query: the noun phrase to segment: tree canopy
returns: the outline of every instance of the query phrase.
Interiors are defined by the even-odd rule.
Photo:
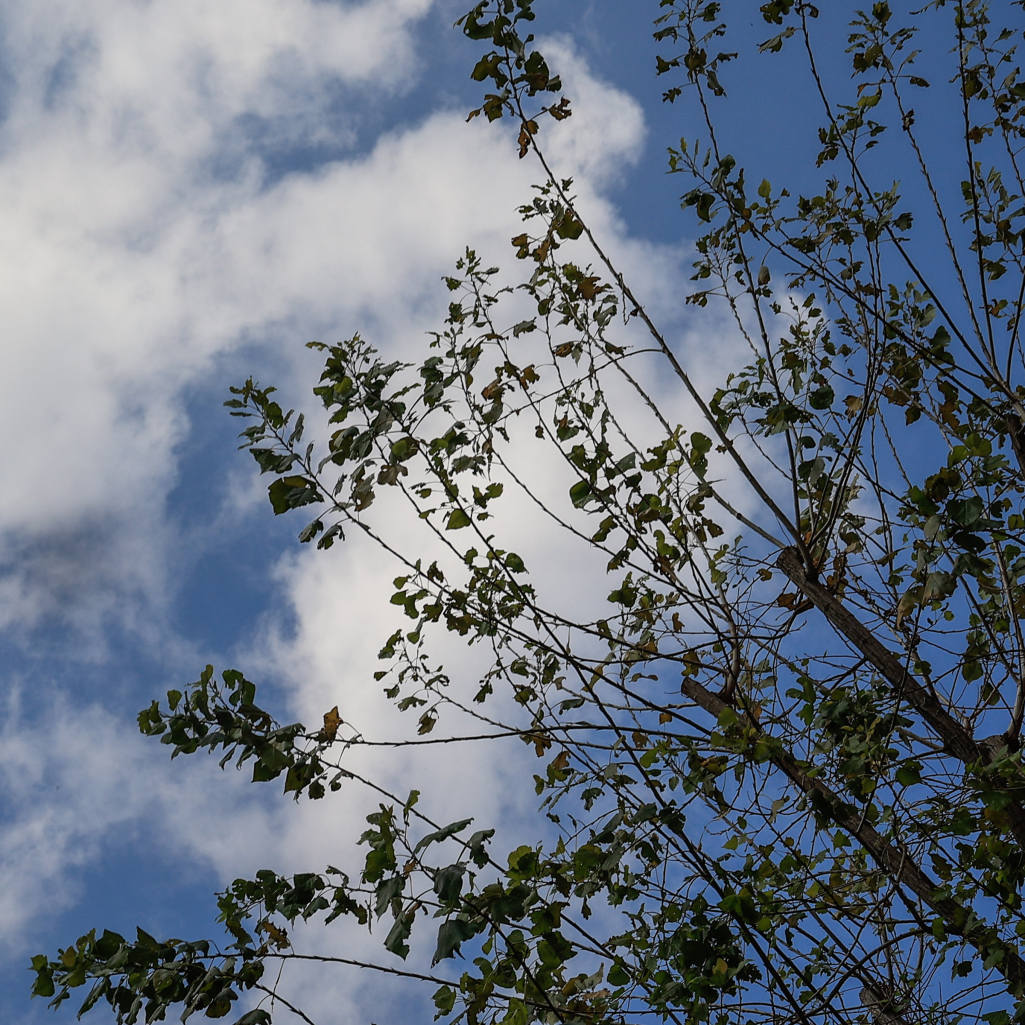
[[[384,793],[360,836],[366,856],[358,878],[323,865],[287,878],[269,870],[234,882],[217,900],[230,945],[93,931],[56,955],[34,957],[34,992],[58,1005],[88,985],[83,1010],[108,1004],[120,1022],[161,1020],[169,1009],[221,1018],[255,995],[237,1025],[310,1017],[275,991],[279,965],[304,956],[291,942],[298,921],[382,933],[380,957],[366,965],[425,980],[441,1020],[480,1023],[752,1022],[1004,1023],[1025,1019],[1025,771],[1021,756],[1025,698],[1025,366],[1021,334],[1025,287],[1025,82],[1019,64],[1023,3],[975,0],[829,5],[663,0],[636,10],[653,19],[663,97],[702,127],[669,149],[668,164],[695,232],[692,272],[680,284],[697,317],[718,309],[736,346],[718,346],[713,366],[741,354],[707,390],[709,355],[666,334],[546,154],[545,131],[574,108],[531,33],[544,30],[542,0],[484,0],[457,22],[479,53],[471,76],[487,90],[471,116],[514,126],[521,157],[536,160],[542,182],[524,204],[509,271],[468,250],[447,279],[449,313],[415,365],[391,360],[360,337],[314,346],[325,361],[316,395],[329,426],[325,442],[307,443],[303,415],[281,408],[272,389],[249,379],[227,403],[269,484],[273,513],[312,512],[298,539],[324,549],[360,536],[383,546],[397,562],[392,602],[408,621],[383,641],[376,685],[412,716],[410,741],[445,738],[447,709],[476,717],[494,746],[524,741],[537,756],[538,833],[510,852],[496,848],[494,823],[431,821],[411,794]],[[343,786],[377,786],[347,768],[346,754],[364,741],[333,708],[314,724],[276,723],[243,672],[212,669],[139,714],[140,729],[182,755],[211,751],[298,799],[326,800]],[[810,159],[783,182],[769,182],[738,148],[725,152],[722,120],[757,83],[738,71],[757,58],[791,63],[803,84],[794,101],[814,126]],[[530,563],[505,540],[509,509],[531,508],[565,547],[565,573],[590,593],[570,597],[538,586]],[[445,631],[488,655],[469,693],[436,663],[430,643]],[[410,938],[431,932],[432,963],[414,964]],[[755,42],[742,30],[755,16],[764,30]]]

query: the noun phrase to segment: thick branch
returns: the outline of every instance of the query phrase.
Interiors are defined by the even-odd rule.
[[[906,1019],[891,1010],[891,1001],[887,1000],[875,986],[865,986],[860,994],[863,1005],[868,1009],[876,1025],[907,1025]]]
[[[992,760],[992,751],[977,742],[971,733],[948,712],[932,693],[916,680],[903,661],[881,643],[861,621],[822,585],[808,577],[799,553],[792,547],[781,551],[776,564],[798,588],[823,614],[839,635],[849,641],[895,690],[897,694],[914,707],[936,733],[947,751],[966,765],[989,764]],[[1025,849],[1025,811],[1019,802],[1013,801],[1005,808],[1009,824],[1019,845]]]
[[[986,959],[995,947],[1001,949],[1004,956],[996,966],[1007,981],[1009,990],[1018,996],[1025,991],[1025,963],[1016,950],[1000,938],[995,931],[979,922],[974,913],[953,899],[937,896],[938,886],[915,863],[908,852],[887,841],[864,817],[859,810],[845,801],[817,778],[812,778],[790,753],[781,752],[771,757],[771,762],[784,772],[792,782],[820,808],[827,809],[831,818],[855,839],[892,878],[905,886],[942,920],[948,934],[961,936]],[[731,705],[690,678],[684,677],[681,686],[682,692],[717,718]],[[743,727],[762,733],[760,727],[749,717],[737,712]]]
[[[952,717],[937,699],[913,677],[902,660],[883,645],[854,614],[823,586],[807,577],[801,557],[795,549],[787,548],[780,553],[776,564],[811,602],[819,609],[838,633],[852,644],[875,668],[923,717],[930,724],[949,752],[966,764],[985,760],[984,754],[970,733]]]

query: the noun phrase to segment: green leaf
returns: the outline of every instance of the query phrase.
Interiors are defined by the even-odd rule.
[[[571,212],[567,210],[557,224],[556,229],[558,235],[562,238],[570,240],[575,240],[579,238],[583,231],[583,224],[573,216]]]
[[[467,844],[469,849],[471,858],[477,866],[483,868],[488,862],[488,857],[485,847],[486,842],[492,838],[495,833],[495,829],[479,830],[472,834]]]
[[[607,979],[610,985],[618,987],[627,985],[630,981],[630,977],[621,965],[615,963],[608,972]]]
[[[391,454],[393,459],[397,462],[403,462],[413,457],[419,450],[419,443],[414,437],[404,437],[396,441],[391,447]]]
[[[951,499],[947,505],[947,511],[951,518],[960,525],[967,527],[973,526],[981,519],[984,511],[984,504],[982,498],[977,495],[967,499]]]
[[[981,1019],[992,1025],[1009,1025],[1011,1018],[1007,1011],[1003,1010],[999,1010],[986,1013],[980,1015]]]
[[[475,933],[474,927],[468,922],[458,918],[446,921],[439,929],[437,946],[431,964],[436,964],[442,960],[453,956],[458,952],[462,943],[471,938]]]
[[[450,824],[422,838],[415,847],[413,853],[417,854],[432,843],[440,842],[456,834],[466,828],[474,819],[468,818]]]
[[[400,875],[385,880],[378,884],[376,891],[375,911],[378,917],[382,916],[394,898],[401,894],[405,886],[405,877]]]
[[[78,1011],[77,1017],[80,1018],[95,1006],[100,999],[111,989],[111,980],[109,976],[100,980],[95,984]]]
[[[809,398],[809,404],[813,409],[820,410],[830,409],[835,397],[833,388],[826,383],[810,393]]]
[[[412,924],[412,917],[407,914],[402,914],[395,921],[385,940],[384,945],[387,950],[405,960],[409,952],[409,947],[406,941],[410,935]]]
[[[291,453],[282,453],[272,450],[251,448],[250,452],[260,467],[262,473],[272,472],[278,474],[286,473],[296,461],[297,457]]]
[[[302,543],[307,543],[312,540],[322,531],[324,526],[322,521],[318,519],[308,524],[298,536],[298,540]]]
[[[37,955],[31,958],[31,967],[36,973],[36,978],[33,984],[31,994],[32,996],[49,997],[53,996],[55,992],[53,977],[53,970],[46,955]]]
[[[471,524],[471,518],[460,508],[456,508],[451,513],[446,524],[446,530],[454,530],[463,528]]]
[[[268,491],[272,507],[276,516],[295,508],[322,501],[322,498],[315,483],[301,476],[291,476],[278,479],[271,484]]]
[[[706,193],[699,189],[695,189],[684,196],[682,202],[683,208],[694,207],[699,219],[705,222],[710,222],[712,209],[716,196],[711,193]]]
[[[434,1003],[438,1011],[435,1020],[449,1014],[453,1010],[455,1003],[455,993],[449,986],[445,985],[440,988],[434,993],[433,998]]]
[[[462,880],[465,869],[464,865],[457,863],[438,870],[434,880],[434,891],[443,902],[451,902],[458,899],[462,890]]]
[[[270,1014],[264,1009],[257,1008],[248,1012],[237,1021],[234,1025],[271,1025],[272,1019]]]
[[[592,486],[586,481],[579,481],[571,487],[569,493],[573,505],[578,508],[583,508],[590,501],[594,498]]]

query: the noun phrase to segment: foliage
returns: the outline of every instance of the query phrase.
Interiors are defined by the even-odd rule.
[[[745,356],[710,394],[690,374],[693,356],[663,335],[545,156],[540,125],[572,114],[559,82],[529,35],[535,0],[484,0],[458,23],[486,51],[471,74],[489,90],[473,116],[514,123],[521,157],[532,153],[545,173],[512,246],[526,269],[513,288],[471,251],[456,265],[447,320],[419,366],[387,361],[359,337],[316,348],[326,359],[317,394],[331,428],[325,446],[304,443],[304,421],[250,379],[228,403],[261,470],[270,475],[273,512],[315,509],[299,540],[327,548],[355,532],[383,545],[401,566],[392,601],[410,621],[385,641],[378,678],[424,739],[459,701],[427,642],[443,628],[490,652],[470,707],[501,745],[518,736],[543,762],[533,784],[547,817],[538,834],[503,858],[492,849],[493,829],[430,821],[410,798],[385,794],[361,838],[367,857],[358,881],[339,871],[237,880],[218,900],[230,947],[102,933],[34,962],[35,993],[59,1003],[92,982],[84,1010],[105,999],[123,1022],[160,1020],[173,1004],[219,1018],[244,991],[272,993],[265,967],[301,957],[288,934],[301,921],[387,922],[384,951],[405,960],[415,931],[432,930],[433,964],[413,971],[385,958],[374,967],[431,981],[439,1018],[470,1023],[613,1023],[649,1015],[678,1022],[1005,1022],[1024,1019],[1025,772],[1020,755],[1025,702],[1025,366],[1023,360],[1025,81],[1018,64],[1022,3],[932,0],[917,12],[874,2],[837,37],[837,10],[778,0],[758,8],[771,37],[732,51],[730,19],[747,22],[748,6],[699,0],[660,0],[655,27],[666,97],[703,119],[702,140],[680,140],[668,157],[699,228],[689,305],[725,311]],[[357,778],[344,755],[362,740],[332,708],[318,727],[276,724],[240,672],[202,678],[140,714],[141,729],[183,755],[206,747],[314,801]],[[817,154],[782,188],[718,147],[738,66],[784,60],[804,69],[802,102],[818,110]],[[527,503],[566,539],[567,574],[608,577],[608,602],[580,616],[542,585],[523,555],[503,546],[504,511]],[[553,502],[529,471],[544,458],[563,468],[567,491]],[[392,525],[399,503],[425,533],[422,551]],[[270,1021],[267,1003],[238,1021]]]

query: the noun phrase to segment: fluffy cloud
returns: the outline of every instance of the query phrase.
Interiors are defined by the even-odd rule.
[[[173,563],[180,536],[165,504],[179,473],[179,447],[189,430],[183,401],[241,346],[256,366],[272,366],[290,395],[306,389],[315,366],[300,345],[310,336],[333,340],[359,329],[390,354],[416,351],[448,301],[437,282],[468,243],[502,262],[536,170],[501,129],[444,109],[356,151],[361,105],[408,88],[417,74],[415,31],[431,0],[376,0],[358,5],[297,0],[40,1],[30,5],[0,4],[11,76],[7,118],[0,129],[0,195],[7,230],[0,238],[0,304],[5,314],[5,368],[0,399],[9,439],[0,502],[0,626],[13,638],[25,627],[70,620],[94,637],[106,616],[170,649],[179,643],[154,615],[174,587]],[[119,720],[96,708],[71,710],[56,692],[44,726],[13,715],[0,746],[0,773],[8,798],[0,873],[8,897],[0,906],[0,938],[16,936],[38,913],[53,882],[96,859],[104,837],[131,824],[226,879],[266,864],[299,871],[341,861],[356,817],[377,799],[352,790],[336,805],[267,806],[212,778],[211,765],[168,771],[160,752],[129,737]],[[278,568],[294,626],[266,621],[267,637],[243,661],[288,685],[294,712],[312,720],[334,704],[371,737],[394,737],[406,725],[368,681],[378,640],[391,631],[386,589],[393,569],[381,555],[359,546],[347,551],[289,554]],[[675,280],[683,253],[630,240],[606,192],[638,156],[646,131],[636,102],[592,76],[567,39],[545,44],[574,98],[575,117],[544,126],[558,173],[574,176],[582,210],[659,314],[680,328]],[[450,809],[513,829],[534,816],[533,799],[508,785],[531,753],[512,741],[504,764],[474,748],[361,752],[358,764],[396,790],[426,783],[445,798],[427,809],[442,819]],[[558,573],[563,552],[526,515],[513,522],[544,586],[571,598],[574,586]],[[267,169],[273,155],[312,147],[334,158],[275,178]],[[555,465],[539,468],[553,493],[566,485]],[[255,494],[246,480],[230,500],[244,507]],[[76,900],[73,885],[48,902]],[[672,387],[653,378],[651,386],[674,398]],[[474,669],[459,655],[464,677]]]
[[[126,2],[6,4],[2,12],[8,71],[8,111],[0,133],[0,197],[6,228],[0,240],[0,302],[5,314],[5,372],[0,388],[5,427],[18,438],[6,451],[0,522],[7,576],[4,618],[37,619],[75,580],[159,591],[160,573],[152,559],[119,559],[102,538],[144,521],[150,535],[174,473],[174,446],[188,427],[180,411],[180,391],[251,331],[316,300],[323,275],[297,288],[270,288],[298,248],[331,259],[322,247],[315,208],[285,185],[265,188],[263,155],[292,145],[348,144],[368,90],[399,90],[416,67],[410,33],[430,0],[385,0],[356,7],[292,0],[218,4]],[[103,570],[68,555],[66,536],[85,536]],[[335,242],[361,248],[347,224],[334,225]],[[340,214],[328,193],[341,182],[320,178],[320,196]],[[245,225],[262,225],[259,240]]]

